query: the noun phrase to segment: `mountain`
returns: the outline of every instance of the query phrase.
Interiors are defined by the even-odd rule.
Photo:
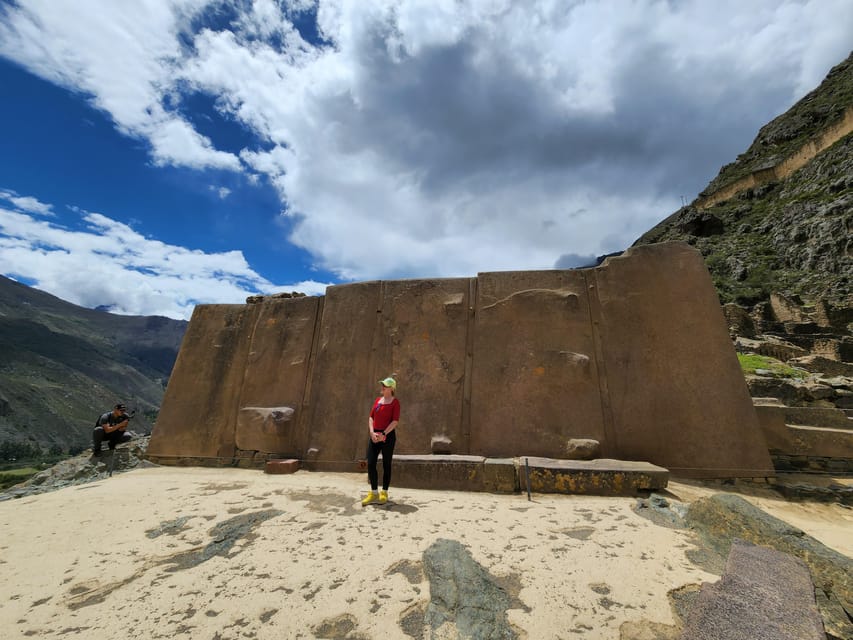
[[[853,284],[853,107],[853,54],[831,70],[823,82],[786,112],[761,128],[752,145],[731,164],[725,165],[695,201],[677,211],[639,238],[635,244],[680,240],[692,244],[702,252],[723,303],[734,302],[751,308],[777,294],[808,306],[820,301],[833,307],[841,325],[853,321],[850,313]]]
[[[89,445],[93,425],[98,415],[120,401],[138,410],[130,429],[145,433],[150,432],[188,322],[161,317],[121,316],[78,306],[0,275],[0,443],[37,442],[41,448],[77,449]]]

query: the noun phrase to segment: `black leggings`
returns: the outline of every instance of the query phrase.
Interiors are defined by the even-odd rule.
[[[383,490],[387,491],[390,485],[392,470],[392,462],[396,439],[396,432],[395,430],[387,434],[385,442],[374,443],[371,439],[368,444],[367,455],[368,477],[372,490],[376,492],[378,484],[378,473],[377,464],[380,451],[382,455],[383,465]]]
[[[109,449],[112,450],[119,444],[130,441],[133,437],[123,430],[116,430],[106,434],[102,426],[98,426],[93,431],[93,443],[95,451],[100,451],[102,442],[105,440],[109,442]]]

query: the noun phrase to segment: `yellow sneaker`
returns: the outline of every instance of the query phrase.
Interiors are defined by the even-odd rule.
[[[386,503],[388,500],[388,496],[387,491],[383,490],[379,492],[379,503],[382,504]]]
[[[366,506],[376,501],[377,499],[377,494],[371,490],[367,495],[361,502],[362,506]]]

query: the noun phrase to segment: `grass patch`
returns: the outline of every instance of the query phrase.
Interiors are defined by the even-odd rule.
[[[0,472],[0,490],[4,490],[28,479],[40,471],[41,470],[31,467],[27,467]]]
[[[738,353],[737,355],[742,371],[746,374],[754,374],[758,368],[769,372],[776,377],[802,379],[808,375],[807,371],[789,366],[779,360],[769,357],[756,354],[744,354]]]

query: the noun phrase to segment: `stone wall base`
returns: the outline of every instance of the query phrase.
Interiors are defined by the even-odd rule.
[[[668,485],[669,470],[649,463],[606,459],[589,460],[563,460],[537,457],[519,458],[487,458],[480,456],[454,455],[399,455],[394,457],[392,484],[393,487],[504,493],[526,492],[529,480],[530,492],[547,493],[601,495],[636,495],[643,492],[662,490]],[[229,458],[191,457],[187,456],[146,456],[149,461],[161,465],[253,468],[272,473],[293,473],[298,468],[310,471],[323,471],[361,473],[366,472],[366,460],[334,462],[289,459],[280,461],[277,456],[261,454]],[[381,456],[377,469],[381,480],[383,471]]]

